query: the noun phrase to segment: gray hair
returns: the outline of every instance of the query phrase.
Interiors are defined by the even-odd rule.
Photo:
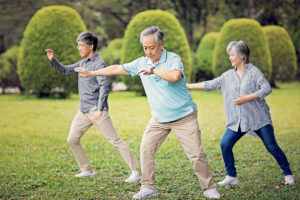
[[[155,40],[158,44],[162,44],[164,40],[164,32],[157,26],[152,26],[152,27],[145,29],[140,33],[140,41],[142,44],[142,40],[144,36],[153,35],[154,35]]]
[[[245,42],[241,40],[239,41],[231,41],[227,46],[226,50],[229,55],[229,51],[231,51],[235,52],[235,54],[247,64],[248,63],[249,63],[250,50],[248,44]]]
[[[93,43],[93,50],[96,51],[98,42],[98,40],[97,36],[93,33],[89,31],[84,31],[86,32],[82,32],[78,35],[77,40],[77,42],[82,41],[86,44],[88,45],[92,45]]]

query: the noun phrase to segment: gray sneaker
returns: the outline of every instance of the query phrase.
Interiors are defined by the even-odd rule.
[[[208,198],[219,199],[221,198],[221,196],[217,190],[215,186],[214,188],[208,189],[205,190],[203,196]]]
[[[223,181],[218,182],[218,185],[234,185],[239,184],[239,182],[237,178],[238,177],[232,177],[228,175],[227,175]]]
[[[157,195],[157,189],[156,185],[155,188],[151,189],[152,188],[147,188],[142,186],[139,192],[134,195],[133,198],[136,199],[145,199],[153,197],[156,197]]]
[[[286,186],[287,185],[291,185],[295,183],[294,176],[292,175],[287,175],[285,176],[284,177]]]

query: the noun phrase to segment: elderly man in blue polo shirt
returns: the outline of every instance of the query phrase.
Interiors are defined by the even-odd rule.
[[[151,109],[152,118],[148,124],[143,136],[140,148],[140,152],[142,171],[141,188],[139,192],[132,197],[136,199],[143,199],[157,196],[157,189],[155,183],[155,174],[154,167],[155,163],[154,156],[159,147],[166,138],[172,129],[180,141],[186,154],[192,163],[193,168],[204,191],[204,197],[219,199],[220,195],[217,190],[215,184],[212,180],[212,174],[207,159],[206,155],[201,145],[200,131],[197,118],[197,108],[186,86],[186,79],[182,62],[180,56],[174,53],[168,51],[163,48],[164,32],[157,26],[153,26],[142,31],[140,35],[140,41],[143,45],[143,47],[146,57],[141,57],[129,63],[122,65],[112,65],[105,68],[94,71],[89,71],[83,68],[76,68],[75,71],[81,73],[81,77],[100,76],[123,75],[130,75],[132,76],[139,75],[142,81]]]

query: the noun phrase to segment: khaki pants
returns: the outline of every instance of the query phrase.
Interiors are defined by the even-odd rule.
[[[207,159],[206,155],[201,145],[200,131],[197,119],[197,109],[190,114],[178,120],[171,122],[165,123],[161,123],[157,122],[154,118],[151,119],[144,133],[141,144],[140,151],[142,174],[142,178],[141,183],[144,187],[151,188],[155,187],[155,163],[154,156],[156,152],[160,146],[166,138],[172,129],[175,134],[181,143],[185,152],[191,163],[195,173],[199,181],[202,188],[205,189],[216,187],[212,179],[212,175]]]
[[[92,121],[94,114],[98,109],[95,108],[88,111],[90,112],[84,113],[78,111],[73,120],[70,130],[69,135],[67,140],[73,153],[81,171],[87,171],[91,168],[84,150],[80,143],[80,139],[83,135],[88,129],[88,128],[92,126]],[[118,150],[125,161],[131,170],[137,170],[139,167],[138,161],[131,151],[128,146],[120,137],[117,133],[113,125],[107,110],[103,110],[100,117],[95,124],[97,125],[106,139]]]

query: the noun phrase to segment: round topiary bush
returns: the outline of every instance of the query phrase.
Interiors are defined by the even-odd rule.
[[[117,38],[109,42],[107,48],[103,49],[100,51],[99,52],[100,57],[104,60],[107,65],[118,64],[121,62],[121,56],[123,40],[122,38]]]
[[[270,80],[272,73],[272,64],[271,59],[270,52],[267,39],[260,24],[256,21],[252,19],[233,19],[226,22],[221,29],[220,36],[216,44],[213,55],[213,71],[216,77],[220,75],[228,69],[232,68],[226,49],[227,45],[232,41],[237,41],[241,40],[245,41],[249,45],[250,51],[250,62],[259,68],[264,74],[267,79]]]
[[[0,55],[0,85],[3,89],[3,92],[5,88],[10,86],[19,87],[20,90],[23,90],[17,73],[17,60],[19,49],[19,47],[17,46],[11,46],[7,51]]]
[[[206,34],[205,34],[203,38],[202,38],[197,50],[195,59],[197,63],[195,63],[197,67],[193,67],[194,73],[194,81],[197,82],[213,78],[212,61],[213,63],[213,53],[215,46],[216,43],[219,37],[219,32],[210,32]]]
[[[272,73],[272,80],[271,82],[275,83],[276,80],[283,81],[289,81],[293,79],[295,77],[297,68],[297,61],[296,54],[294,46],[290,37],[285,29],[279,26],[275,26],[273,25],[271,26],[267,26],[263,27],[263,29],[267,37],[269,44],[272,61],[273,70]]]
[[[189,45],[185,34],[184,30],[178,20],[170,13],[165,11],[157,10],[148,10],[150,11],[145,11],[138,14],[132,19],[126,29],[124,38],[123,42],[122,55],[121,63],[126,63],[132,61],[137,58],[145,55],[142,45],[140,42],[140,32],[149,27],[156,25],[160,27],[165,33],[164,48],[168,51],[173,52],[181,56],[182,62],[184,66],[184,71],[188,81],[189,79],[190,81],[192,62],[192,58]],[[128,88],[134,90],[138,93],[144,93],[144,91],[139,78],[135,78],[135,80],[129,80],[129,77],[126,77],[124,81]]]
[[[103,49],[100,51],[99,52],[99,56],[104,60],[107,65],[118,64],[121,62],[121,56],[123,40],[122,38],[117,38],[113,40],[108,44],[107,48]],[[109,76],[108,78],[110,87],[112,87],[112,83],[115,82],[121,82],[122,80],[121,76]]]
[[[55,71],[49,63],[45,51],[48,48],[55,50],[55,56],[62,64],[69,64],[77,62],[80,58],[76,46],[77,35],[86,29],[83,21],[79,15],[74,9],[64,6],[49,6],[41,9],[31,18],[25,30],[21,43],[18,61],[18,72],[22,85],[27,91],[31,91],[39,97],[49,96],[54,88],[59,88],[61,97],[65,97],[72,91],[77,91],[77,76],[64,76]]]

